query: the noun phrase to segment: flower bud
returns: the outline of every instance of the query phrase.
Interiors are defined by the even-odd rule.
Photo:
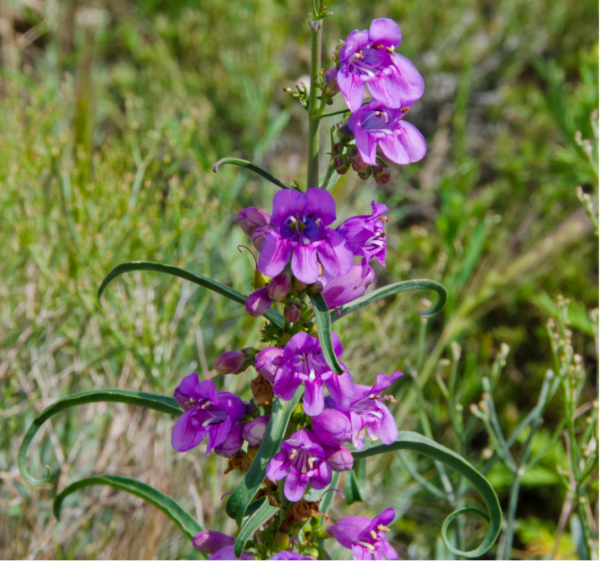
[[[357,174],[360,179],[365,180],[366,180],[371,176],[372,172],[372,167],[370,166],[368,166],[365,172],[360,172]]]
[[[322,443],[328,446],[337,448],[341,443],[352,441],[352,426],[349,414],[330,408],[325,408],[322,413],[312,418],[312,425],[313,431]]]
[[[276,347],[267,347],[258,353],[255,358],[255,367],[258,373],[264,378],[269,381],[274,381],[277,370],[283,361],[283,349]]]
[[[337,82],[337,78],[338,68],[331,68],[325,72],[324,81],[325,86],[323,92],[327,96],[332,97],[339,92],[339,87]]]
[[[357,147],[353,145],[350,149],[350,154],[351,162],[353,170],[360,174],[366,173],[370,166],[364,162],[361,157]]]
[[[309,290],[314,294],[318,294],[322,292],[323,292],[324,287],[323,283],[319,280],[318,280],[310,286]]]
[[[347,157],[341,154],[334,155],[333,164],[336,172],[340,175],[345,175],[349,168],[349,161]]]
[[[286,322],[291,323],[296,323],[300,318],[302,310],[302,306],[300,300],[294,300],[285,305],[283,315]]]
[[[380,162],[373,168],[373,175],[375,180],[377,184],[381,185],[385,184],[389,182],[391,176],[391,172],[389,167]]]
[[[262,251],[263,246],[265,240],[267,236],[274,227],[270,224],[265,225],[257,227],[251,234],[253,244],[258,251]]]
[[[193,547],[205,553],[212,554],[228,546],[234,545],[235,539],[220,532],[205,530],[193,536]]]
[[[271,224],[271,218],[269,214],[253,207],[252,207],[241,210],[237,217],[237,222],[247,236],[251,236],[256,228]]]
[[[328,463],[333,471],[341,472],[342,471],[347,471],[352,469],[354,459],[350,451],[344,444],[336,447],[323,446],[326,453]]]
[[[272,300],[281,301],[287,296],[291,289],[291,273],[285,269],[270,281],[267,288],[267,294]]]
[[[270,415],[266,415],[257,418],[244,425],[242,432],[242,438],[248,442],[249,446],[259,446],[263,440],[266,429],[270,419]]]
[[[295,290],[300,291],[304,290],[308,285],[294,277],[293,282],[293,286]]]
[[[218,374],[222,375],[233,374],[238,374],[244,371],[253,363],[256,352],[251,348],[246,348],[241,350],[229,351],[221,354],[214,362],[214,367]]]
[[[258,317],[265,314],[271,308],[272,302],[267,293],[267,287],[264,287],[250,294],[246,300],[245,309],[248,313],[254,317]]]
[[[341,142],[346,143],[350,142],[350,141],[354,140],[355,136],[350,129],[348,124],[348,120],[345,120],[338,125],[337,134]]]

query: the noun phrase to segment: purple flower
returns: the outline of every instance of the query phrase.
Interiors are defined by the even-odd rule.
[[[348,405],[341,406],[329,397],[326,401],[327,408],[321,414],[313,419],[313,429],[321,441],[328,445],[339,444],[351,440],[355,448],[359,450],[364,448],[365,443],[364,438],[367,433],[373,442],[379,438],[384,444],[389,445],[396,441],[398,436],[398,430],[395,419],[387,407],[382,402],[387,399],[380,394],[389,387],[403,373],[396,371],[390,376],[380,373],[374,386],[355,385],[355,396],[353,401]],[[351,435],[349,434],[348,425],[350,423]]]
[[[225,547],[235,544],[235,539],[232,537],[217,531],[204,530],[194,536],[193,543],[194,548],[205,553],[212,554]]]
[[[268,287],[263,287],[250,294],[246,300],[245,309],[248,313],[254,317],[258,317],[265,314],[271,308],[272,302],[268,295]]]
[[[241,557],[237,558],[234,551],[235,547],[236,546],[232,545],[221,549],[213,554],[207,559],[210,561],[230,561],[239,559],[244,560],[254,560],[255,556],[252,554],[246,552],[242,552]]]
[[[284,350],[277,347],[267,347],[258,353],[255,359],[255,367],[259,374],[269,381],[274,381],[277,370],[283,362],[283,356]]]
[[[303,400],[304,413],[311,416],[317,415],[322,412],[324,406],[323,383],[327,388],[330,395],[339,403],[349,404],[354,396],[354,384],[348,370],[339,376],[331,370],[324,359],[318,339],[313,337],[306,333],[296,333],[286,345],[283,352],[283,359],[275,374],[273,393],[285,401],[291,400],[300,384],[304,381],[305,389]],[[338,335],[332,332],[333,345],[336,356],[341,356],[344,350]]]
[[[350,272],[341,277],[333,278],[328,275],[324,275],[319,278],[324,287],[322,294],[330,310],[350,302],[362,296],[366,291],[368,286],[374,282],[375,278],[375,273],[369,265],[354,264]]]
[[[372,258],[376,258],[381,265],[385,268],[386,242],[384,224],[389,220],[382,215],[387,211],[386,205],[379,203],[372,202],[372,215],[367,215],[355,216],[344,221],[337,229],[337,230],[346,240],[350,248],[355,256],[362,256],[367,264]]]
[[[324,444],[322,445],[326,453],[327,461],[333,471],[340,472],[352,469],[354,459],[349,449],[345,446],[343,444],[331,447]]]
[[[267,293],[269,298],[276,301],[283,301],[291,289],[291,273],[284,270],[270,281],[267,287]]]
[[[402,109],[389,108],[379,101],[371,100],[370,102],[351,115],[349,119],[349,127],[356,137],[356,145],[364,162],[373,166],[377,165],[376,155],[378,144],[385,157],[399,165],[403,165],[421,160],[426,152],[426,143],[422,134],[411,124],[402,120],[407,110],[406,106]]]
[[[222,375],[231,374],[237,374],[242,372],[248,368],[251,364],[255,353],[254,349],[250,348],[245,348],[241,350],[228,351],[220,355],[214,362],[214,367],[218,374]]]
[[[347,273],[353,264],[352,255],[343,237],[333,229],[326,227],[336,220],[336,207],[334,197],[326,191],[316,188],[310,188],[304,193],[294,190],[282,190],[276,193],[273,200],[272,230],[268,233],[258,260],[258,269],[266,276],[273,277],[279,274],[286,266],[291,258],[291,266],[294,276],[304,283],[313,284],[319,276],[319,262],[323,269],[333,276],[340,276]]]
[[[175,399],[181,404],[185,411],[177,420],[172,432],[171,444],[174,449],[180,452],[187,451],[197,446],[208,435],[208,441],[206,454],[207,458],[212,450],[225,442],[234,424],[240,420],[245,412],[245,406],[241,399],[232,393],[217,391],[213,380],[205,380],[199,382],[197,374],[193,373],[185,377],[174,393]]]
[[[284,560],[282,561],[293,560],[307,561],[311,560],[314,561],[314,558],[309,556],[305,557],[298,553],[290,551],[281,551],[272,556],[269,560]]]
[[[215,453],[225,457],[230,458],[239,451],[241,450],[243,442],[242,441],[242,432],[245,425],[238,423],[236,423],[231,429],[227,437],[224,442],[214,448]]]
[[[253,207],[250,207],[239,212],[237,218],[237,222],[247,236],[251,236],[256,229],[271,224],[271,216],[265,212]]]
[[[304,494],[309,483],[315,490],[323,489],[331,482],[332,472],[326,458],[326,453],[322,445],[313,433],[307,430],[300,430],[295,433],[287,440],[282,443],[281,450],[271,460],[268,465],[266,475],[271,481],[278,481],[287,476],[284,488],[285,497],[292,502],[298,502]]]
[[[387,18],[381,18],[372,21],[369,31],[353,31],[338,52],[340,66],[337,76],[337,82],[349,109],[354,112],[360,108],[364,98],[364,86],[367,85],[374,99],[391,108],[398,108],[413,102],[421,97],[424,89],[423,79],[410,60],[394,52],[402,40],[400,28],[395,22]]]
[[[286,322],[290,323],[294,323],[298,322],[301,316],[302,310],[302,303],[298,300],[293,300],[288,302],[284,308],[283,315]]]
[[[396,552],[387,541],[384,533],[390,530],[386,525],[392,522],[395,516],[395,510],[389,507],[379,515],[372,519],[360,516],[345,517],[335,524],[327,527],[327,533],[333,537],[344,547],[352,550],[354,560],[385,559],[396,560],[398,556]]]
[[[263,440],[266,429],[270,419],[270,415],[266,415],[257,418],[244,425],[241,435],[242,438],[247,441],[250,446],[259,446]]]

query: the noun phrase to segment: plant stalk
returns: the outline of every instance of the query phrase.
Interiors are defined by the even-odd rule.
[[[307,188],[319,186],[319,130],[320,122],[317,95],[317,85],[321,63],[322,37],[322,24],[323,20],[315,20],[318,24],[317,30],[313,32],[311,43],[310,93],[309,91],[308,114],[309,123],[308,140],[307,186]]]

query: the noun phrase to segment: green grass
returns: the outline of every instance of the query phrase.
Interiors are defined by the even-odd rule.
[[[148,1],[139,3],[105,2],[106,11],[87,13],[99,22],[86,31],[74,15],[75,4],[68,1],[38,13],[17,1],[10,6],[18,28],[35,27],[43,35],[31,46],[3,51],[0,79],[0,389],[0,558],[83,558],[193,557],[197,555],[172,523],[141,501],[107,489],[87,489],[65,503],[60,524],[51,517],[51,497],[71,482],[98,472],[135,477],[178,499],[206,528],[234,531],[220,497],[235,486],[238,475],[222,476],[226,462],[201,452],[178,455],[170,449],[170,418],[120,405],[91,405],[64,413],[48,424],[29,454],[31,470],[39,476],[45,462],[55,470],[52,482],[40,489],[27,488],[17,472],[16,454],[23,435],[37,411],[71,393],[105,386],[171,394],[179,379],[193,371],[212,377],[212,361],[224,350],[259,344],[261,321],[248,317],[239,306],[182,281],[152,273],[128,274],[109,286],[102,310],[94,297],[101,280],[114,265],[127,260],[152,260],[182,266],[249,293],[254,264],[250,256],[235,249],[248,241],[235,223],[236,212],[249,205],[267,208],[275,187],[243,170],[224,165],[215,176],[210,167],[219,158],[232,155],[253,160],[287,182],[304,182],[307,126],[303,109],[281,90],[308,72],[310,30],[305,20],[309,7],[298,1],[168,2]],[[437,442],[459,449],[435,375],[448,381],[452,341],[463,346],[458,368],[463,409],[482,398],[482,376],[488,375],[502,342],[512,348],[494,397],[502,427],[508,434],[535,404],[546,370],[554,367],[544,324],[556,312],[555,295],[569,296],[573,347],[582,356],[588,377],[582,403],[597,397],[597,350],[588,311],[598,306],[597,237],[574,191],[579,184],[597,200],[597,175],[573,135],[594,138],[589,114],[598,106],[598,11],[596,2],[497,1],[365,2],[340,0],[330,6],[336,17],[326,20],[325,43],[328,53],[351,29],[367,27],[371,17],[394,17],[405,35],[399,51],[413,59],[425,78],[426,93],[408,117],[427,136],[427,159],[393,172],[391,183],[381,187],[348,173],[335,188],[339,217],[367,213],[372,199],[387,204],[395,219],[388,227],[387,269],[378,268],[378,285],[415,278],[432,278],[444,284],[451,295],[446,309],[422,331],[420,293],[400,295],[334,324],[345,345],[344,360],[359,380],[370,384],[378,373],[404,370],[406,381],[397,387],[395,413],[401,429],[422,431],[418,412],[424,407]],[[396,458],[370,464],[368,512],[394,505],[400,516],[393,529],[393,543],[404,557],[430,558],[449,505],[426,494]],[[560,440],[523,482],[514,557],[551,547],[527,528],[542,528],[554,539],[566,493],[555,468],[566,459]],[[562,418],[562,401],[556,394],[533,446],[541,449]],[[478,466],[490,445],[480,422],[467,444],[467,458]],[[438,474],[430,461],[408,455],[405,459],[428,480],[438,485]],[[249,398],[250,373],[216,382]],[[506,509],[509,481],[499,467],[489,474]],[[485,534],[485,523],[469,519],[468,546]],[[336,499],[331,516],[365,511],[365,504],[346,506]],[[573,543],[567,524],[565,544]]]

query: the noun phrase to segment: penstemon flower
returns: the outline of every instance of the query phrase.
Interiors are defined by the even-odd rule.
[[[381,396],[382,392],[389,388],[392,383],[403,374],[397,371],[390,376],[383,374],[378,375],[375,386],[355,385],[355,398],[350,404],[343,406],[330,397],[326,401],[327,408],[319,415],[313,418],[312,424],[314,432],[324,443],[332,445],[351,441],[356,449],[363,449],[365,445],[364,437],[368,435],[372,442],[380,439],[384,444],[389,445],[396,441],[398,437],[398,429],[394,418],[388,408],[383,405],[383,401],[390,400],[394,401],[392,396]]]
[[[336,220],[336,204],[331,194],[321,189],[310,188],[304,193],[293,190],[283,190],[276,193],[273,200],[272,229],[267,235],[258,260],[258,270],[268,277],[273,277],[282,272],[291,259],[291,269],[295,277],[304,283],[312,284],[320,277],[319,265],[332,276],[340,276],[347,273],[353,265],[352,253],[341,235],[328,226]]]
[[[355,560],[384,559],[394,560],[398,558],[396,551],[391,547],[384,534],[390,530],[386,527],[395,519],[395,510],[389,507],[379,515],[372,519],[360,516],[345,517],[335,524],[327,527],[327,533],[336,539],[342,546],[351,550]]]
[[[329,309],[333,309],[353,301],[363,295],[366,291],[369,285],[373,283],[375,279],[375,273],[371,267],[367,265],[354,264],[350,272],[345,275],[340,277],[332,277],[328,275],[322,275],[319,279],[323,286],[323,290],[322,294],[327,304]]]
[[[174,397],[181,405],[185,411],[177,420],[172,432],[171,446],[177,451],[182,452],[195,448],[204,438],[208,437],[206,456],[207,458],[212,450],[225,442],[234,424],[238,422],[244,415],[246,407],[243,401],[237,396],[231,393],[217,391],[212,380],[199,381],[197,374],[193,373],[184,378],[174,393]]]
[[[381,149],[383,155],[396,164],[403,165],[419,161],[424,157],[426,150],[426,141],[418,129],[411,124],[403,120],[403,116],[408,112],[409,106],[405,105],[401,108],[392,108],[377,100],[373,100],[351,115],[348,124],[356,139],[356,145],[364,162],[373,166],[377,165],[377,146]]]
[[[372,21],[369,31],[353,31],[338,52],[339,68],[337,74],[337,83],[349,109],[354,112],[360,108],[364,98],[364,89],[367,85],[373,98],[390,108],[397,108],[408,105],[421,97],[424,89],[423,79],[410,60],[394,51],[400,45],[402,38],[400,28],[392,19],[380,18]]]
[[[292,337],[283,350],[282,361],[275,373],[273,389],[273,393],[285,401],[291,400],[299,386],[304,382],[305,390],[303,401],[304,412],[308,415],[318,415],[323,410],[324,404],[323,383],[327,388],[330,394],[340,403],[349,403],[354,396],[354,385],[351,375],[347,371],[340,375],[335,374],[325,362],[318,339],[313,337],[306,333],[298,333]],[[342,356],[343,348],[339,338],[336,334],[332,333],[334,349],[337,356]]]
[[[282,443],[281,449],[268,464],[266,475],[271,481],[278,481],[286,477],[284,489],[285,498],[293,502],[299,501],[305,493],[309,483],[315,490],[323,489],[331,482],[332,470],[327,461],[327,455],[321,443],[312,432],[305,430],[300,430],[291,435],[289,439]]]

